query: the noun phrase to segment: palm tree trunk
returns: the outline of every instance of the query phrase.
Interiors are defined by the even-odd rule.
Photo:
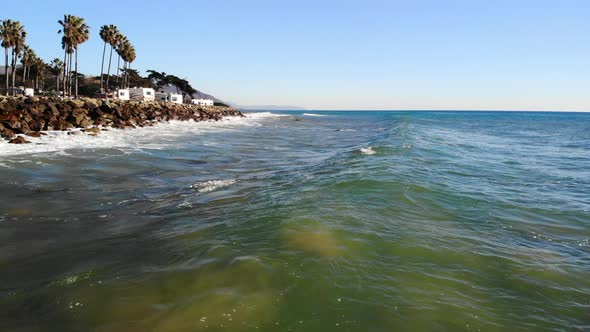
[[[119,54],[118,58],[117,67],[117,75],[116,73],[117,79],[117,86],[119,86],[119,76],[120,60],[121,58]]]
[[[104,61],[106,49],[106,42],[105,40],[103,48],[103,52],[101,66],[100,86],[100,91],[103,92],[103,81],[104,65]]]
[[[109,61],[107,73],[106,88],[107,91],[109,89],[110,71],[112,58],[113,46],[111,45]]]
[[[68,78],[68,96],[71,96],[72,94],[72,59],[72,55],[73,54],[69,53],[69,60],[68,71],[69,69]]]
[[[67,63],[67,52],[68,51],[64,50],[64,54],[63,77],[62,81],[63,85],[63,97],[65,97],[66,93],[66,85]]]
[[[55,91],[59,91],[59,80],[60,82],[59,77],[61,76],[59,72],[58,72],[56,76],[56,87]]]
[[[16,56],[16,51],[14,47],[13,46],[12,55],[12,81],[11,85],[12,89],[12,95],[14,96],[16,95],[15,90],[15,84],[16,62],[15,60]]]
[[[75,91],[75,97],[77,100],[78,96],[78,58],[78,50],[76,46],[75,53]]]
[[[127,65],[127,70],[128,74],[127,79],[127,87],[128,89],[130,84],[130,80],[131,66],[130,68],[131,62],[128,62]]]
[[[8,47],[6,47],[5,50],[5,91],[6,96],[10,95],[9,94],[9,85],[8,66],[8,62],[9,54]]]

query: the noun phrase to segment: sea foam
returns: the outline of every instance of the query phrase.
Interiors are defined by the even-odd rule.
[[[212,180],[193,184],[191,187],[192,188],[196,190],[200,193],[208,193],[220,188],[232,185],[232,184],[236,183],[236,179],[228,179],[226,180]]]
[[[369,147],[359,149],[361,150],[359,151],[363,154],[368,155],[372,155],[376,153],[376,152],[373,148],[369,146]]]
[[[201,122],[189,121],[173,121],[162,123],[158,123],[153,126],[133,129],[120,129],[108,128],[96,136],[91,136],[78,129],[74,129],[68,135],[68,131],[45,131],[45,135],[38,138],[25,136],[26,140],[30,141],[30,144],[11,144],[0,138],[0,157],[55,152],[62,154],[68,154],[64,150],[75,149],[86,149],[107,148],[128,149],[132,150],[145,148],[152,149],[163,149],[175,144],[178,137],[191,134],[204,134],[211,132],[238,128],[242,126],[259,126],[264,119],[277,117],[285,115],[265,112],[263,113],[248,113],[243,117],[226,117],[219,121],[205,121]]]

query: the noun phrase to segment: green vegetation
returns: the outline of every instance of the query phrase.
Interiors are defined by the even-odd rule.
[[[65,80],[64,89],[64,95],[66,95],[66,89],[68,95],[71,95],[72,85],[72,54],[75,54],[75,68],[74,75],[75,97],[78,97],[78,46],[89,39],[89,28],[84,21],[84,19],[73,15],[64,15],[64,19],[57,22],[63,27],[57,33],[63,34],[62,39],[62,47],[64,50],[64,66],[68,65],[63,71],[68,73],[68,74]]]
[[[58,21],[60,28],[58,33],[61,37],[61,45],[64,52],[63,59],[55,58],[48,63],[39,58],[31,47],[25,44],[27,34],[20,22],[8,19],[0,21],[0,42],[5,51],[4,63],[6,70],[4,89],[6,95],[16,93],[15,86],[22,86],[42,92],[52,95],[57,95],[59,90],[63,96],[72,96],[76,98],[80,95],[91,96],[108,91],[135,86],[151,87],[160,90],[169,86],[175,86],[176,92],[191,96],[198,92],[188,81],[177,76],[154,70],[147,70],[148,76],[143,78],[138,71],[131,69],[131,64],[136,60],[136,50],[127,37],[120,32],[117,26],[111,24],[101,26],[99,33],[103,46],[100,77],[86,77],[78,72],[78,52],[80,45],[90,39],[90,28],[81,17],[70,15],[64,15],[63,19]],[[113,60],[113,50],[117,55],[117,68],[115,76],[110,73]],[[107,63],[107,46],[110,47]],[[20,58],[21,66],[17,67],[17,63]]]
[[[177,93],[182,93],[192,95],[198,91],[193,88],[187,80],[178,77],[173,75],[168,75],[162,71],[161,73],[154,70],[146,70],[149,74],[148,77],[154,84],[155,88],[160,89],[170,84],[174,85],[177,89]]]
[[[1,46],[5,49],[5,91],[6,95],[9,95],[9,77],[12,77],[11,84],[13,95],[15,86],[16,68],[17,58],[20,57],[25,45],[26,33],[23,26],[19,22],[8,19],[1,22],[0,27],[0,37],[2,40]],[[9,64],[8,60],[9,58],[9,53],[11,53],[11,74],[8,73]]]

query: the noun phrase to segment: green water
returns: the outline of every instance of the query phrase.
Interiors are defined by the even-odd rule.
[[[0,171],[0,291],[0,329],[10,331],[513,331],[590,331],[590,115],[531,113],[324,113],[321,118],[292,112],[278,118],[264,113],[243,122],[194,127],[190,132],[164,127],[127,146],[3,156]]]

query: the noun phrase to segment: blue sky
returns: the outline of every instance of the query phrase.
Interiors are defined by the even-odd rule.
[[[91,27],[92,38],[80,48],[80,72],[99,75],[102,45],[98,32],[102,24],[116,24],[135,46],[138,55],[133,67],[142,71],[154,69],[189,79],[196,88],[240,105],[294,105],[314,109],[494,109],[517,110],[590,110],[590,0],[443,1],[439,0],[391,1],[226,0],[208,1],[47,1],[6,1],[0,12],[0,19],[10,18],[21,21],[28,32],[28,43],[46,61],[62,56],[57,21],[66,13],[84,17]]]

